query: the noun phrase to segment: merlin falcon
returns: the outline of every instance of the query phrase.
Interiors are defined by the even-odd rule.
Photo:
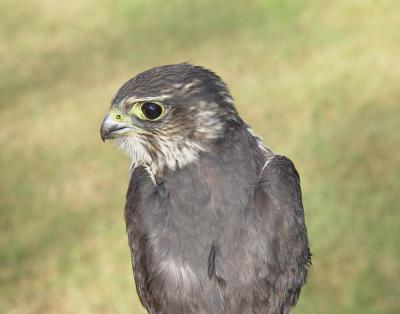
[[[102,123],[100,131],[102,140],[111,140],[131,158],[130,180],[126,198],[125,214],[126,228],[137,292],[142,303],[149,313],[183,313],[288,313],[298,300],[301,288],[305,284],[311,260],[303,209],[299,175],[293,164],[286,156],[274,154],[239,116],[227,86],[215,73],[203,67],[183,63],[156,67],[139,74],[122,85],[114,97],[109,111]]]

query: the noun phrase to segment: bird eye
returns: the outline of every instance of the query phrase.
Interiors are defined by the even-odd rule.
[[[162,114],[164,110],[164,108],[160,105],[156,103],[148,102],[144,103],[143,103],[140,108],[144,116],[145,117],[150,120],[155,120],[159,118]]]

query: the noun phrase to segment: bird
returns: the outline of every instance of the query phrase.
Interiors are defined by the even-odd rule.
[[[311,256],[305,221],[299,175],[291,159],[272,151],[241,118],[226,83],[214,72],[204,67],[187,63],[179,63],[154,67],[131,78],[120,87],[112,99],[110,108],[101,124],[100,131],[101,139],[113,142],[130,158],[129,179],[124,216],[136,290],[142,304],[149,314],[170,313],[288,313],[297,302],[302,288],[306,282],[311,263]],[[256,109],[260,104],[252,104],[243,110]]]

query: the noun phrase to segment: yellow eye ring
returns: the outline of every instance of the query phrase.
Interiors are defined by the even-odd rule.
[[[132,110],[131,108],[130,113],[134,115],[143,120],[152,121],[156,121],[162,118],[165,113],[165,108],[162,104],[155,102],[141,102],[133,105]]]

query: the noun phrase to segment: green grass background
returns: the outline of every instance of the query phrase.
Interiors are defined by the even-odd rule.
[[[128,161],[112,144],[101,144],[98,128],[116,89],[134,74],[156,65],[186,61],[210,67],[223,77],[230,87],[242,116],[271,148],[292,158],[301,174],[307,223],[313,256],[313,265],[309,279],[294,313],[400,313],[400,215],[399,211],[400,163],[400,2],[396,0],[318,1],[314,0],[186,1],[172,0],[158,1],[108,0],[50,1],[1,0],[0,5],[0,211],[0,313],[143,313],[134,288],[123,218],[124,197],[128,182]]]

